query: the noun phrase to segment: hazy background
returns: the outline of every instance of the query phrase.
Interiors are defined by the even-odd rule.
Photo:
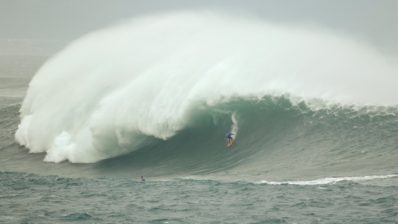
[[[0,0],[0,54],[17,55],[23,54],[44,55],[52,54],[67,43],[90,31],[105,27],[135,16],[160,11],[195,9],[220,10],[251,15],[275,23],[318,26],[344,33],[351,36],[359,41],[365,41],[387,54],[398,54],[398,0],[349,0],[339,1],[317,0],[253,0],[249,1],[225,0],[216,1],[212,0],[170,0],[166,1],[156,0],[143,1],[131,0],[38,0]]]

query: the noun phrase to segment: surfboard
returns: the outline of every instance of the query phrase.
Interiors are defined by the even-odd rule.
[[[235,143],[236,142],[234,138],[232,141],[227,143],[227,147],[229,148],[233,146]]]

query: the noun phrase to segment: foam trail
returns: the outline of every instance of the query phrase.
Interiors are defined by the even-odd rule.
[[[277,185],[317,185],[336,184],[337,182],[346,181],[351,181],[355,182],[366,181],[377,179],[384,179],[397,177],[398,175],[390,174],[392,175],[380,175],[368,176],[348,177],[335,177],[323,178],[314,180],[304,181],[284,181],[280,182],[272,181],[267,181],[265,180],[258,182],[262,184]]]
[[[396,59],[387,58],[368,46],[340,36],[313,28],[276,26],[257,19],[199,12],[180,12],[142,17],[120,25],[86,35],[73,43],[43,65],[31,82],[21,109],[21,122],[16,133],[16,140],[34,152],[46,152],[46,161],[94,162],[136,150],[156,139],[167,140],[186,127],[196,106],[203,102],[211,106],[234,98],[257,97],[288,94],[301,100],[320,99],[324,102],[361,105],[397,105],[396,83],[398,83]]]
[[[232,113],[231,118],[232,123],[230,132],[234,134],[233,137],[235,140],[237,137],[239,128],[238,127],[238,122],[236,117],[236,113],[234,113],[236,112]]]

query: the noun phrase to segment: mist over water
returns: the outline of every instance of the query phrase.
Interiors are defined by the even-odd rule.
[[[135,19],[116,26],[89,34],[77,40],[44,64],[32,80],[21,109],[21,122],[16,133],[16,140],[33,152],[46,152],[45,161],[54,162],[69,161],[75,163],[90,163],[136,151],[148,158],[143,150],[154,146],[155,150],[171,147],[184,158],[182,150],[211,152],[216,142],[222,147],[224,132],[240,128],[237,140],[242,148],[247,150],[228,158],[223,169],[230,166],[231,160],[237,162],[268,147],[271,141],[266,141],[291,128],[288,127],[309,118],[301,114],[300,105],[304,103],[307,111],[321,110],[332,124],[333,116],[327,117],[330,111],[336,109],[332,114],[342,114],[342,122],[348,122],[351,115],[362,108],[374,108],[392,113],[391,117],[376,116],[392,127],[396,122],[396,107],[398,103],[398,95],[394,94],[398,80],[397,58],[388,58],[363,43],[359,43],[344,36],[314,27],[293,27],[271,24],[252,18],[196,11],[156,14]],[[186,141],[184,137],[191,129],[195,134],[188,143],[175,143]],[[285,110],[292,111],[282,118],[270,116]],[[240,124],[255,137],[238,139],[245,133]],[[268,126],[280,127],[282,132],[269,132]],[[392,137],[386,137],[389,141],[386,150],[391,148]],[[248,165],[247,169],[252,171],[259,166]],[[207,135],[212,128],[217,136]],[[273,142],[272,148],[276,148],[278,143]],[[346,110],[339,107],[357,108]],[[372,116],[365,113],[361,118]],[[290,149],[286,144],[281,149]],[[354,124],[362,123],[355,119]],[[157,156],[153,160],[161,159]]]

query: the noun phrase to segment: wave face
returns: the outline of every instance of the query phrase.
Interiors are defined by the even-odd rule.
[[[276,158],[304,165],[308,163],[315,166],[327,160],[330,166],[336,160],[347,161],[353,159],[363,164],[382,154],[396,150],[397,112],[393,105],[398,105],[398,95],[394,94],[398,80],[396,59],[385,57],[370,47],[331,33],[313,28],[277,26],[252,18],[244,18],[200,12],[180,12],[142,17],[123,24],[87,35],[72,43],[64,50],[45,63],[32,80],[21,109],[21,122],[16,133],[16,140],[34,152],[46,152],[45,161],[60,162],[65,160],[75,163],[89,163],[133,152],[144,161],[134,161],[139,164],[161,160],[176,167],[193,167],[196,172],[213,172],[244,164],[248,170],[264,170],[258,162],[248,163],[243,161]],[[237,133],[237,145],[229,155],[225,155],[224,136],[230,130]],[[276,161],[270,161],[271,167],[278,168]],[[297,162],[293,158],[304,159]]]
[[[331,175],[346,176],[365,176],[371,174],[388,174],[397,172],[396,163],[398,156],[398,109],[391,107],[362,107],[344,106],[336,105],[321,109],[316,109],[304,102],[294,103],[286,96],[266,96],[260,99],[237,98],[212,106],[204,104],[198,105],[187,126],[176,134],[165,141],[159,140],[128,155],[103,161],[97,164],[97,168],[110,173],[121,173],[135,171],[136,175],[143,174],[150,176],[162,176],[175,175],[179,177],[189,175],[202,176],[206,178],[247,180],[264,180],[264,178],[274,180],[320,178]],[[224,135],[233,125],[233,114],[240,130],[237,136],[237,144],[231,149],[225,148]]]

